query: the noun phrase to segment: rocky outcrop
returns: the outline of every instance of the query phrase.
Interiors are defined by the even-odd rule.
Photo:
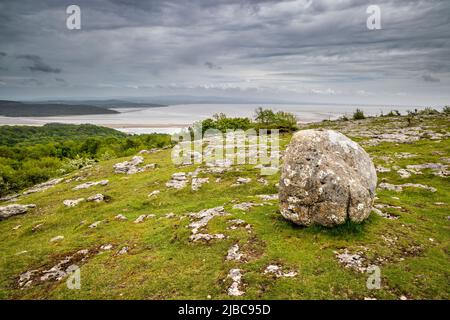
[[[102,181],[93,182],[89,182],[81,184],[73,188],[73,190],[78,190],[87,189],[93,186],[95,186],[99,185],[104,186],[108,184],[109,182],[109,180],[100,180]]]
[[[177,173],[174,173],[172,176],[171,180],[170,180],[166,183],[166,187],[171,188],[178,189],[182,189],[187,185],[188,181],[188,179],[185,172],[181,172]]]
[[[22,193],[25,195],[40,192],[44,191],[60,183],[65,180],[62,178],[58,178],[60,179],[53,179],[43,183],[36,185]]]
[[[27,213],[30,208],[34,208],[37,206],[34,204],[23,205],[17,204],[14,204],[6,206],[0,207],[0,220],[3,220],[13,216]]]
[[[140,165],[144,162],[144,158],[141,156],[135,156],[129,161],[122,162],[114,165],[114,172],[120,174],[134,174],[140,172],[142,172],[148,169],[152,169],[156,168],[156,164],[150,164],[143,166]],[[147,150],[143,150],[139,153],[142,154],[146,153]]]
[[[281,213],[285,218],[299,225],[308,226],[316,224],[330,227],[344,223],[348,220],[359,223],[368,217],[371,211],[377,182],[376,170],[369,155],[356,143],[340,133],[330,130],[306,130],[295,133],[286,151],[281,175],[279,192]]]
[[[71,208],[69,207],[74,207],[81,203],[82,202],[86,200],[83,198],[78,198],[80,199],[70,200],[64,200],[63,203],[65,206]]]

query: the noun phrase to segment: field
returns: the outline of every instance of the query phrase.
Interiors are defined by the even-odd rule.
[[[157,164],[156,168],[130,175],[114,173],[113,165],[132,158],[107,159],[64,176],[64,181],[44,191],[20,196],[16,203],[37,205],[26,213],[0,221],[0,299],[373,299],[450,299],[450,186],[448,174],[450,155],[450,115],[430,115],[413,117],[381,117],[355,121],[330,121],[304,126],[329,128],[342,132],[361,144],[371,156],[378,169],[378,183],[388,183],[386,189],[378,188],[375,210],[362,225],[348,224],[332,229],[317,227],[304,228],[296,226],[283,219],[279,212],[277,200],[257,196],[276,194],[279,175],[261,177],[256,165],[235,166],[222,174],[200,170],[198,178],[210,178],[195,192],[189,183],[181,190],[166,187],[166,182],[177,172],[193,172],[199,165],[175,166],[171,161],[169,148],[143,154],[145,164]],[[192,230],[187,226],[196,220],[189,213],[224,206],[224,212],[212,218],[203,229],[208,235],[223,234],[226,238],[207,241],[191,241]],[[69,289],[66,284],[67,275],[43,277],[51,267],[74,264],[80,267],[80,289]],[[381,289],[368,289],[366,283],[369,276],[366,269],[372,265],[378,266],[381,273]],[[105,195],[107,201],[95,202],[84,201],[73,207],[63,206],[63,200],[85,198],[100,193]],[[229,276],[231,269],[239,269],[242,276],[237,288],[243,295],[230,297],[229,290],[233,280]],[[108,184],[77,190],[72,189],[83,182],[109,180]],[[227,253],[236,243],[242,256],[238,259],[227,260]],[[423,187],[405,186],[402,191],[388,190],[390,185],[402,185],[407,183],[418,184]],[[264,273],[269,264],[281,267],[283,273]],[[442,164],[437,167],[407,169],[407,165]],[[252,179],[249,183],[233,186],[239,177]],[[290,141],[290,134],[283,134],[282,149]],[[242,211],[235,204],[253,203]],[[145,215],[141,223],[134,223],[140,215]],[[155,189],[161,192],[149,196]],[[4,201],[0,206],[12,204]]]

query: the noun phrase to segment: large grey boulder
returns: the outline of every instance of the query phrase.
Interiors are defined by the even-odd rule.
[[[377,183],[376,171],[372,161],[369,156],[359,145],[342,134],[331,130],[306,130],[295,133],[287,149],[281,174],[279,196],[282,216],[299,225],[307,226],[314,225],[320,225],[330,227],[342,224],[348,219],[358,224],[368,217],[371,211]]]
[[[33,204],[22,205],[18,204],[13,204],[6,206],[0,207],[0,220],[6,219],[12,216],[23,214],[27,212],[30,208],[34,208],[37,206]]]

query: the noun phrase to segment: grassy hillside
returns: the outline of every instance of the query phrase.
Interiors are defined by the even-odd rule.
[[[0,116],[13,117],[37,117],[60,116],[80,115],[101,114],[116,114],[120,112],[97,106],[87,105],[57,104],[55,103],[25,103],[14,101],[10,101],[0,100]]]
[[[436,192],[418,188],[405,187],[402,192],[378,190],[376,204],[383,216],[373,212],[368,220],[360,225],[348,224],[334,229],[298,227],[281,218],[276,200],[264,200],[256,196],[276,194],[279,175],[261,177],[254,165],[238,166],[222,174],[201,172],[198,177],[208,177],[210,181],[194,192],[189,185],[180,191],[164,186],[175,172],[193,172],[198,165],[175,167],[170,160],[170,149],[144,155],[145,164],[157,163],[157,168],[132,175],[114,174],[113,165],[132,157],[101,161],[93,166],[66,176],[67,180],[45,191],[18,198],[19,204],[37,204],[26,214],[0,221],[0,299],[234,299],[226,293],[232,282],[228,275],[231,269],[240,268],[242,275],[241,298],[248,299],[450,299],[450,216],[450,178],[436,175],[432,169],[424,169],[408,178],[401,178],[397,171],[409,165],[429,163],[448,163],[450,155],[450,117],[446,115],[424,115],[409,119],[405,117],[374,118],[357,121],[328,121],[308,127],[324,127],[341,131],[362,144],[378,165],[391,171],[378,173],[379,182],[395,184],[415,183],[437,188]],[[64,279],[47,281],[35,280],[26,287],[19,286],[20,275],[34,269],[38,275],[61,262],[67,256],[81,268],[81,289],[69,291]],[[188,214],[223,205],[228,214],[217,216],[210,220],[205,230],[210,234],[224,234],[227,238],[195,243],[189,240],[192,231],[187,226],[194,220]],[[366,289],[368,274],[338,260],[338,256],[346,252],[359,255],[360,267],[378,265],[381,271],[381,290]],[[97,193],[108,195],[108,202],[83,202],[71,209],[63,205],[63,200],[85,198]],[[263,273],[267,266],[274,264],[297,273],[294,277],[278,277]],[[226,261],[227,252],[235,243],[245,255],[244,261]],[[107,186],[96,186],[83,190],[73,190],[79,183],[109,179]],[[244,201],[262,205],[243,211],[232,207]],[[241,186],[234,186],[238,177],[252,178],[251,182]],[[416,141],[402,144],[400,133]],[[141,223],[133,223],[139,216],[152,214]],[[290,141],[290,135],[283,135],[282,148]],[[119,213],[129,220],[123,221],[115,218]],[[64,236],[63,240],[50,242],[55,236]],[[87,249],[89,253],[85,256],[77,252]],[[236,225],[236,219],[241,219],[245,223]],[[160,193],[149,197],[157,189]]]

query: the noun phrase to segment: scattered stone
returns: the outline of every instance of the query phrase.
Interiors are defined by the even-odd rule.
[[[105,244],[104,246],[103,244],[100,248],[100,250],[104,251],[108,251],[112,249],[113,247],[113,245],[111,244]]]
[[[131,161],[127,161],[120,163],[115,164],[113,167],[115,169],[114,172],[120,174],[133,174],[144,171],[143,170],[143,168],[139,168],[138,166],[144,162],[144,158],[141,156],[134,156]]]
[[[35,232],[41,230],[41,229],[44,224],[42,223],[36,225],[32,228],[32,232]]]
[[[402,189],[406,187],[417,188],[421,188],[429,191],[434,193],[435,192],[438,190],[436,188],[420,184],[416,184],[408,183],[400,185],[395,185],[387,183],[380,183],[378,187],[379,188],[383,190],[386,190],[400,192],[404,190]]]
[[[372,210],[378,215],[384,218],[391,220],[398,220],[399,218],[399,216],[392,215],[388,213],[386,213],[382,211],[377,208],[373,208]]]
[[[356,223],[360,223],[367,218],[370,214],[374,198],[377,181],[376,170],[370,157],[358,144],[340,133],[330,130],[303,130],[294,134],[286,151],[280,182],[280,211],[284,218],[298,225],[310,226],[315,224],[330,227],[342,224],[348,219]]]
[[[244,203],[235,204],[233,207],[233,209],[245,211],[247,211],[253,207],[256,206],[260,206],[260,204],[258,204],[251,202],[242,202]]]
[[[166,183],[166,186],[169,188],[182,189],[187,185],[188,181],[188,179],[185,172],[181,172],[173,174],[171,180]]]
[[[170,219],[175,217],[175,214],[173,213],[169,213],[165,215],[165,219],[166,218]]]
[[[213,235],[205,233],[200,233],[200,230],[205,228],[210,220],[217,216],[221,216],[225,214],[224,207],[214,207],[216,208],[206,209],[201,211],[197,213],[191,213],[189,216],[194,219],[196,219],[195,221],[191,222],[188,226],[191,230],[190,240],[195,242],[200,240],[204,240],[208,241],[212,239],[223,239],[225,236],[222,234],[213,234]]]
[[[391,172],[391,169],[390,168],[386,168],[381,166],[377,166],[376,169],[377,172],[380,173],[384,173]]]
[[[261,200],[267,201],[278,200],[279,198],[278,194],[274,194],[272,195],[257,195],[257,197],[263,199]]]
[[[22,193],[24,194],[25,195],[44,191],[60,183],[65,180],[62,178],[58,178],[60,179],[53,179],[43,183],[36,185]]]
[[[101,225],[102,221],[97,221],[88,226],[88,228],[97,228],[100,223]]]
[[[119,250],[117,254],[120,255],[122,255],[128,253],[129,249],[129,247],[127,246],[122,247],[120,250]]]
[[[431,169],[434,175],[442,177],[448,177],[450,176],[450,172],[448,169],[449,165],[444,165],[440,163],[427,163],[425,164],[413,165],[409,165],[408,164],[407,169],[415,171],[420,173],[420,170],[427,169]]]
[[[159,194],[160,194],[160,190],[156,190],[152,191],[151,193],[149,193],[148,197],[153,197]]]
[[[73,190],[77,190],[86,189],[90,188],[90,187],[99,185],[104,186],[108,184],[109,182],[109,180],[100,180],[102,181],[93,182],[89,182],[81,184],[73,188]]]
[[[72,200],[64,200],[63,203],[66,207],[74,207],[78,205],[80,203],[86,200],[83,198],[78,198],[80,199]]]
[[[440,206],[445,205],[445,203],[443,202],[436,202],[433,204]]]
[[[336,258],[338,259],[339,263],[343,265],[346,269],[347,268],[353,269],[360,272],[365,272],[367,268],[364,265],[365,259],[362,252],[357,252],[353,254],[348,251],[348,249],[345,249],[344,251],[340,253],[335,251]]]
[[[14,195],[10,195],[0,198],[0,201],[5,201],[3,202],[10,201],[16,201],[20,196],[20,194],[12,194]]]
[[[228,251],[227,254],[226,260],[231,261],[241,261],[242,257],[243,259],[243,255],[244,254],[240,253],[240,249],[238,244],[235,244],[231,246]]]
[[[30,270],[20,275],[18,281],[18,287],[25,288],[30,286],[33,284],[37,284],[46,282],[51,281],[59,281],[66,277],[70,272],[73,272],[74,265],[84,261],[88,258],[90,251],[86,249],[78,251],[74,254],[67,256],[60,261],[55,265],[48,269],[42,269]]]
[[[240,269],[231,269],[228,276],[233,281],[231,285],[228,289],[228,295],[231,296],[241,296],[245,293],[239,289],[242,283],[242,274]]]
[[[13,230],[17,230],[23,226],[21,225],[16,225],[16,226],[11,229]]]
[[[268,181],[267,180],[263,178],[260,178],[256,181],[258,182],[265,186],[269,185],[268,184]]]
[[[202,185],[206,183],[209,183],[209,178],[193,178],[191,184],[191,188],[194,192],[195,191],[199,190]]]
[[[51,239],[50,238],[50,242],[56,242],[60,241],[64,239],[64,236],[60,235],[58,236],[56,236]]]
[[[141,215],[133,222],[137,224],[137,223],[141,223],[144,222],[145,218],[146,220],[147,215],[143,214],[145,215]]]
[[[239,177],[238,178],[235,184],[231,185],[234,186],[239,186],[250,183],[251,182],[251,178],[247,178]]]
[[[221,234],[212,234],[198,233],[190,236],[190,240],[194,242],[196,242],[202,240],[206,241],[207,242],[213,239],[224,239],[225,237],[225,235]]]
[[[297,276],[297,272],[292,271],[288,272],[283,272],[282,267],[277,265],[270,265],[268,266],[267,266],[264,272],[264,274],[271,274],[278,278],[281,277],[293,277]]]
[[[412,177],[411,176],[411,174],[408,170],[402,169],[398,170],[397,172],[400,176],[400,177],[404,179]]]
[[[97,194],[92,196],[88,198],[87,197],[87,201],[97,202],[97,203],[101,202],[105,200],[105,196],[102,194]]]
[[[15,254],[16,256],[21,255],[28,253],[28,251],[27,250],[23,250],[23,251],[18,252]]]
[[[125,221],[129,219],[125,216],[121,214],[119,214],[115,216],[115,220]]]
[[[19,204],[14,204],[6,206],[0,207],[0,220],[3,220],[13,216],[27,213],[30,208],[34,208],[37,206],[34,204],[21,205]]]
[[[400,152],[402,153],[395,153],[395,155],[394,156],[399,159],[408,159],[413,158],[418,156],[415,154],[413,154],[405,152]]]

